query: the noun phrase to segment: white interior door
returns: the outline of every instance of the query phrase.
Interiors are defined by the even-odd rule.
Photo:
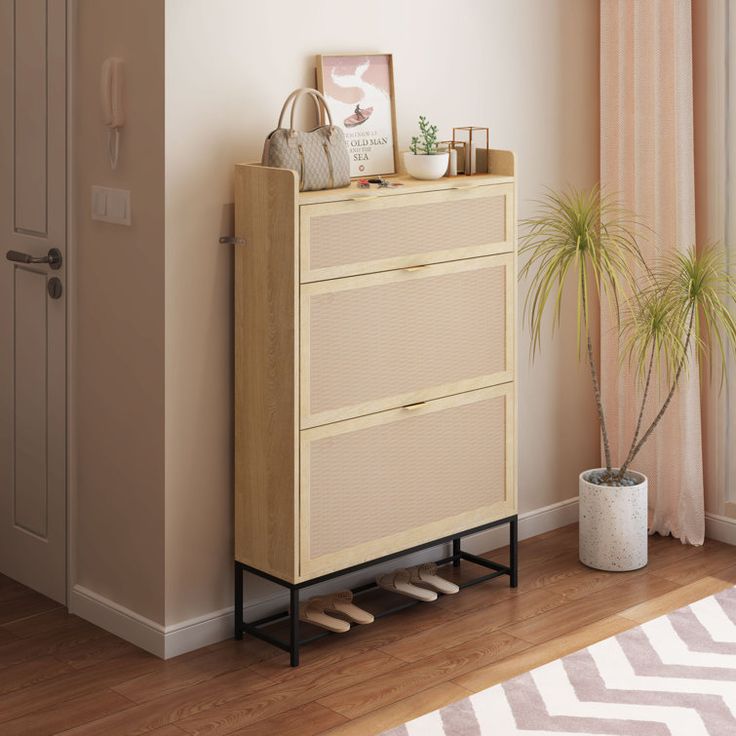
[[[66,0],[0,0],[0,505],[0,572],[58,601],[66,601],[66,298],[65,289],[67,216],[66,167]]]

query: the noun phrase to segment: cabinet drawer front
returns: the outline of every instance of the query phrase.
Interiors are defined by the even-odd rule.
[[[514,258],[509,254],[453,262],[305,285],[301,289],[301,428],[305,428],[500,383],[511,379],[513,367],[513,330]]]
[[[432,401],[413,409],[399,409],[308,430],[301,431],[301,493],[300,574],[306,576],[337,570],[515,513],[515,482],[513,471],[514,404],[512,383]]]
[[[425,263],[439,262],[508,251],[512,249],[513,235],[513,186],[508,184],[475,186],[465,184],[452,189],[407,195],[381,195],[334,203],[302,206],[300,212],[301,281],[306,282],[386,270]]]

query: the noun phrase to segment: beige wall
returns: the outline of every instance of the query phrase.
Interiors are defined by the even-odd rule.
[[[229,226],[233,163],[258,159],[265,134],[274,127],[282,101],[293,88],[314,83],[313,56],[316,52],[388,50],[394,52],[399,138],[404,148],[421,112],[439,124],[444,137],[452,124],[489,124],[493,146],[517,151],[521,217],[531,213],[529,202],[547,186],[589,186],[598,180],[598,4],[589,0],[456,0],[450,8],[443,0],[424,0],[420,14],[415,2],[335,0],[244,2],[240,0],[170,0],[166,4],[166,216],[165,364],[166,428],[166,624],[170,624],[228,606],[231,599],[232,416],[231,251],[216,240]],[[539,508],[577,495],[577,472],[598,463],[597,428],[587,375],[578,367],[571,329],[544,343],[543,355],[532,368],[527,362],[527,337],[520,340],[520,502],[522,511]]]
[[[72,485],[74,524],[72,581],[154,621],[164,621],[164,293],[164,0],[77,0],[72,30],[75,42],[73,93],[75,226],[72,246],[76,253],[76,316],[72,322],[74,379],[72,411],[76,480]],[[111,172],[105,152],[105,130],[100,122],[99,69],[107,56],[120,56],[126,60],[127,94],[127,119],[122,135],[119,167]],[[133,225],[129,228],[90,220],[91,184],[131,189]]]
[[[285,95],[295,87],[313,84],[313,53],[352,50],[389,50],[394,53],[400,142],[405,146],[419,113],[428,115],[447,134],[452,124],[490,124],[493,145],[518,152],[520,216],[530,213],[530,202],[545,186],[590,185],[598,178],[598,10],[590,1],[460,0],[453,8],[459,31],[448,38],[446,3],[429,0],[420,16],[412,4],[375,0],[368,14],[363,3],[321,0],[317,2],[247,3],[237,0],[170,0],[155,0],[77,0],[74,85],[75,223],[77,302],[74,336],[75,503],[74,582],[158,623],[169,625],[227,607],[231,602],[232,510],[232,262],[230,248],[216,241],[232,228],[232,163],[257,159]],[[520,346],[520,500],[522,512],[574,497],[578,470],[597,463],[597,435],[587,375],[577,366],[573,333],[569,330],[546,342],[541,359],[529,366],[526,337]],[[127,110],[119,168],[112,173],[104,155],[105,132],[99,121],[98,79],[100,63],[111,54],[126,58]],[[123,227],[94,222],[88,217],[91,184],[128,188],[132,193],[133,226]]]

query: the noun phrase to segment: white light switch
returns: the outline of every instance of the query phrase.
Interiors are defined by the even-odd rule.
[[[106,195],[104,191],[100,191],[99,188],[93,187],[92,194],[92,218],[104,218],[107,213]]]
[[[91,209],[91,215],[92,219],[116,224],[131,225],[130,191],[97,186],[92,186]]]
[[[128,192],[109,192],[107,198],[107,215],[111,218],[121,221],[123,221],[127,219]]]

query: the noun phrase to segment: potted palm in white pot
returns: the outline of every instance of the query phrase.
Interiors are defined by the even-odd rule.
[[[550,192],[540,201],[537,215],[522,222],[523,229],[521,253],[528,258],[519,275],[530,277],[524,312],[530,328],[532,359],[540,348],[545,314],[551,310],[553,332],[563,318],[562,297],[569,284],[577,291],[578,358],[585,357],[590,373],[601,436],[605,467],[585,470],[579,475],[580,559],[585,565],[602,570],[633,570],[647,565],[647,477],[633,469],[638,454],[658,427],[693,359],[701,361],[718,351],[724,380],[726,353],[736,347],[736,323],[729,308],[736,304],[736,285],[724,267],[722,254],[714,247],[684,251],[650,266],[645,262],[635,236],[639,223],[596,187],[591,191]],[[612,455],[591,332],[591,298],[593,294],[616,313],[621,356],[640,380],[639,409],[627,455],[614,459]]]

